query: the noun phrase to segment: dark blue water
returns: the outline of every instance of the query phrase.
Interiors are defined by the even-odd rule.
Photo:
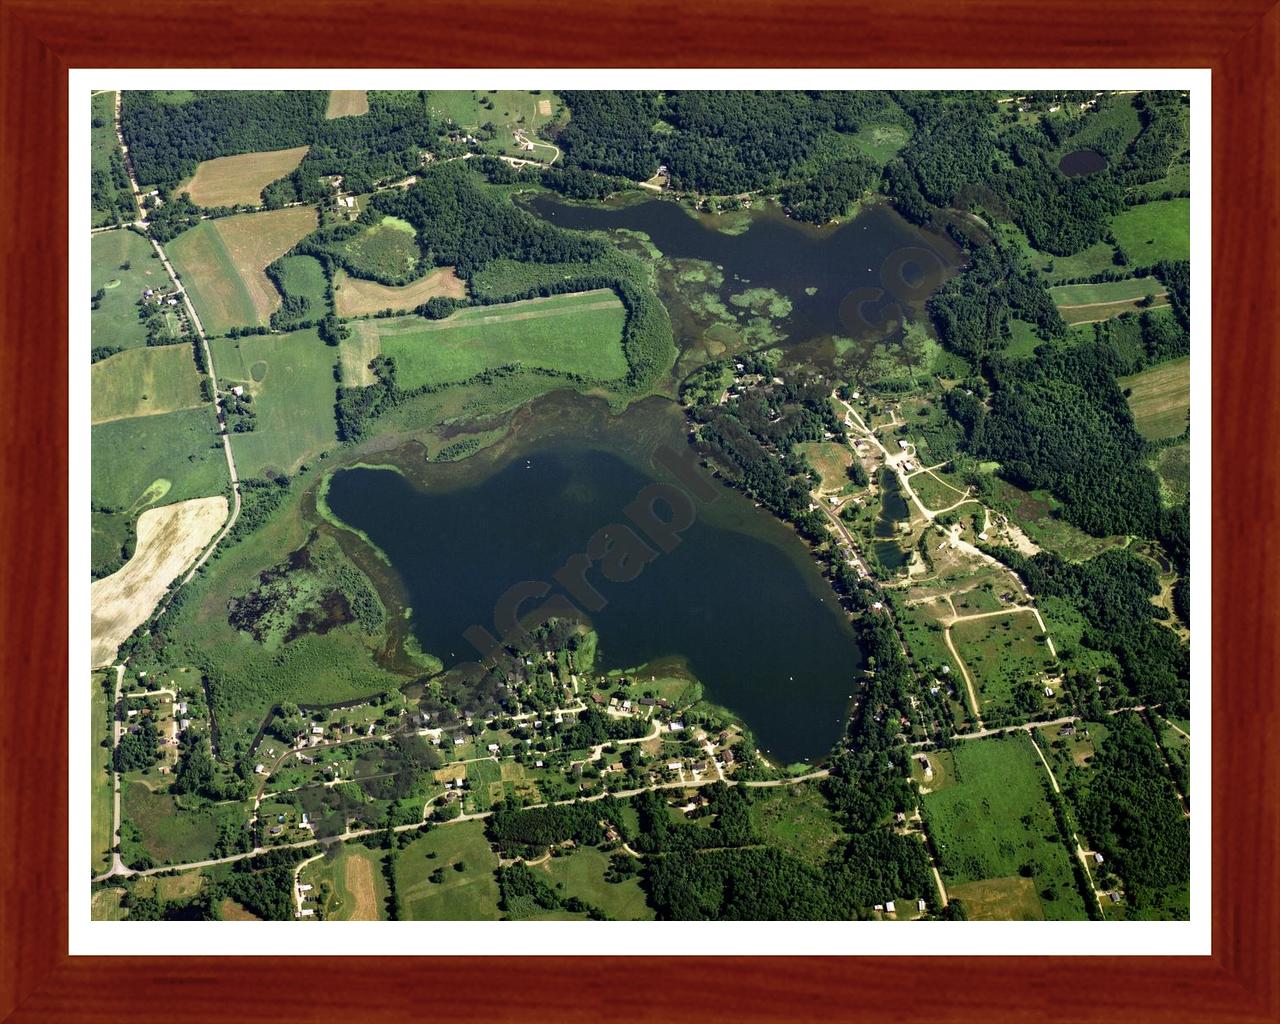
[[[634,668],[654,659],[679,655],[706,687],[707,697],[741,715],[771,759],[784,763],[822,757],[837,740],[862,667],[862,656],[846,617],[819,576],[802,541],[762,513],[739,518],[756,522],[749,532],[716,524],[725,517],[707,508],[685,532],[675,551],[660,554],[631,582],[608,582],[595,567],[587,576],[608,603],[587,617],[598,631],[603,668]],[[652,478],[606,449],[559,444],[525,452],[486,478],[468,485],[420,489],[396,472],[359,468],[337,471],[330,484],[327,504],[341,519],[362,530],[387,554],[403,583],[413,610],[413,629],[423,648],[450,664],[477,659],[462,632],[476,623],[494,632],[494,604],[510,585],[523,581],[547,581],[561,594],[551,575],[601,527],[625,520],[621,511]],[[740,503],[755,512],[740,496],[722,490],[715,503]]]

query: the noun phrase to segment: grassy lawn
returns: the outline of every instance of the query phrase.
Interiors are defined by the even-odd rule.
[[[562,898],[575,896],[598,908],[614,920],[654,920],[654,912],[647,905],[638,875],[619,883],[612,883],[604,880],[611,855],[590,847],[576,849],[570,856],[553,857],[531,869],[542,876]]]
[[[309,147],[301,146],[293,148],[266,152],[256,152],[217,158],[200,163],[191,179],[179,187],[179,191],[186,191],[197,205],[210,208],[241,205],[260,205],[263,187],[291,173],[301,162]]]
[[[1190,357],[1182,357],[1155,366],[1129,377],[1119,378],[1118,383],[1125,394],[1138,431],[1151,440],[1179,436],[1187,428],[1190,409]]]
[[[252,336],[235,339],[216,339],[211,344],[221,387],[242,386],[252,398],[251,406],[257,417],[254,431],[232,434],[232,443],[241,476],[262,477],[269,468],[291,475],[303,461],[336,444],[334,409],[336,390],[334,367],[338,360],[338,350],[323,343],[314,329],[279,335]]]
[[[1165,288],[1156,278],[1148,276],[1117,281],[1057,286],[1049,289],[1050,296],[1060,309],[1083,305],[1109,303],[1124,300],[1138,300],[1148,294],[1159,295],[1164,294]]]
[[[1085,911],[1074,884],[1069,851],[1063,846],[1045,791],[1047,777],[1028,736],[1020,732],[1004,738],[962,742],[953,752],[957,783],[923,796],[930,831],[942,859],[941,869],[953,898],[964,898],[954,889],[973,882],[999,882],[996,891],[1026,889],[1022,877],[1033,884],[1031,895],[1007,893],[997,901],[990,892],[967,907],[972,918],[978,916],[989,899],[996,904],[992,916],[1068,920],[1085,918]],[[1032,895],[1039,904],[1039,913],[1032,913]]]
[[[126,348],[145,347],[147,340],[146,331],[138,315],[137,303],[145,289],[168,289],[172,284],[148,241],[133,231],[122,229],[93,235],[91,241],[91,288],[95,292],[101,288],[104,293],[98,308],[91,312],[90,322],[92,345]]]
[[[497,130],[493,139],[483,145],[488,152],[531,157],[541,160],[550,160],[555,152],[547,146],[539,146],[531,153],[523,152],[515,143],[512,130],[520,129],[533,141],[538,142],[537,131],[543,124],[555,119],[562,110],[562,105],[554,93],[547,91],[489,90],[431,92],[428,98],[428,106],[434,116],[452,119],[464,130],[474,130],[491,121]]]
[[[1184,198],[1152,202],[1126,209],[1112,220],[1112,229],[1117,241],[1135,265],[1149,265],[1161,259],[1181,260],[1190,258],[1190,237],[1189,226],[1190,200]]]
[[[345,116],[353,116],[367,113],[369,108],[367,90],[331,90],[325,117],[329,119]]]
[[[830,849],[844,837],[844,832],[834,819],[817,786],[812,784],[799,785],[755,790],[751,805],[751,813],[754,830],[763,841],[817,867],[825,860]]]
[[[620,341],[626,310],[613,292],[604,289],[507,304],[463,309],[443,320],[431,321],[418,317],[395,318],[376,321],[381,351],[395,360],[400,384],[403,388],[464,381],[489,368],[517,365],[559,373],[571,373],[603,381],[619,380],[629,371]]]
[[[111,736],[109,700],[103,681],[109,677],[114,679],[114,673],[93,673],[92,678],[91,711],[91,837],[93,854],[92,867],[95,874],[105,871],[110,865],[110,850],[112,843],[113,795],[111,768]]]
[[[494,873],[499,863],[484,836],[483,822],[473,821],[437,827],[402,850],[397,857],[397,883],[404,920],[498,920],[501,915],[498,909],[499,892]],[[437,868],[443,869],[440,882],[433,882],[430,877]],[[461,872],[454,868],[459,862],[464,866]]]
[[[1005,615],[960,622],[952,626],[952,640],[975,682],[984,712],[996,708],[1012,708],[1015,687],[1026,680],[1039,684],[1040,677],[1053,662],[1046,646],[1034,638],[1041,632],[1034,616],[1026,611]]]
[[[184,287],[189,293],[206,331],[215,335],[225,333],[230,327],[266,325],[281,301],[280,293],[263,271],[316,227],[316,213],[313,207],[294,207],[285,209],[206,220],[170,241],[166,251]]]
[[[910,476],[909,482],[912,488],[927,508],[933,511],[949,508],[968,497],[966,487],[956,478],[949,479],[939,471],[932,472],[918,472]],[[978,504],[958,506],[956,513],[968,514],[978,510]]]
[[[91,416],[93,425],[133,417],[160,414],[199,407],[203,402],[191,346],[186,343],[126,350],[93,364],[91,370]]]
[[[377,282],[349,277],[341,268],[334,272],[334,298],[338,316],[349,317],[376,313],[386,309],[409,312],[436,296],[462,298],[466,297],[466,282],[456,276],[452,267],[443,267],[432,270],[418,280],[406,285],[396,287],[384,285]]]

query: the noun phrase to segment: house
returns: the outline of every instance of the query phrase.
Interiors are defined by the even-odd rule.
[[[1100,865],[1104,863],[1104,856],[1098,852],[1093,852],[1093,858],[1096,865]]]
[[[920,913],[924,913],[927,908],[926,900],[920,898],[917,902],[917,908]]]
[[[884,907],[882,903],[874,905],[874,910],[879,911],[883,911]]]
[[[298,913],[298,917],[307,917],[314,916],[314,909],[309,907],[301,909]]]
[[[901,450],[905,450],[909,447],[908,442],[905,440],[899,439],[898,443]]]
[[[454,740],[454,745],[459,746],[463,745],[466,741],[464,737],[456,737]]]
[[[243,396],[244,392],[243,386],[237,385],[230,389],[232,394],[238,397]]]
[[[269,829],[269,834],[273,836],[280,835],[283,831],[283,826],[277,825],[273,826]]]
[[[176,702],[174,709],[176,714],[183,716],[187,714],[188,708],[188,704],[185,701],[181,702]]]
[[[541,760],[535,760],[535,768],[540,768],[544,767],[544,762]]]
[[[622,709],[625,711],[629,711],[632,706],[630,699],[622,701]]]
[[[978,534],[978,539],[981,541],[985,541],[988,539],[988,535],[985,531]]]
[[[498,744],[494,743],[489,743],[487,746],[487,750],[491,753],[497,753],[500,749]]]
[[[260,763],[256,765],[254,770],[256,774],[265,774],[265,765]]]
[[[591,698],[593,702],[599,705],[604,705],[605,703],[603,696],[598,693],[591,694]]]
[[[896,913],[896,907],[894,901],[891,900],[886,902],[884,905],[885,912],[892,914]]]
[[[179,723],[179,732],[185,731],[188,729],[191,723],[190,719],[182,718]]]
[[[679,772],[681,770],[682,766],[681,762],[669,762],[666,766],[668,770],[675,772]]]
[[[685,728],[683,722],[678,720],[668,723],[668,732],[674,732],[681,731]]]
[[[298,890],[299,894],[308,892],[312,890],[313,886],[309,883],[308,883],[298,885]]]
[[[1044,685],[1044,695],[1047,697],[1052,697],[1054,694],[1052,687],[1048,685]]]

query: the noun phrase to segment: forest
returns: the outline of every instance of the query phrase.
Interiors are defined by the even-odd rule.
[[[122,93],[121,129],[140,184],[172,186],[193,174],[199,162],[218,157],[290,148],[310,143],[318,126],[323,122],[328,102],[328,92],[234,90],[201,92],[182,102],[171,102],[162,92],[127,90]]]

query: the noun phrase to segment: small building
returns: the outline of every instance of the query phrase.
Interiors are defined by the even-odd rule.
[[[917,902],[917,906],[918,912],[923,913],[926,911],[927,907],[926,901],[923,899],[919,899]]]
[[[324,730],[320,725],[313,725],[310,730],[312,735],[322,735]]]
[[[256,774],[265,774],[265,768],[264,764],[260,763],[256,765],[254,770]]]
[[[898,442],[900,449],[905,450],[909,447],[908,442],[900,438]]]
[[[540,768],[544,767],[544,762],[541,760],[535,760],[535,768]]]
[[[884,905],[885,912],[892,914],[896,913],[896,906],[894,901],[891,900],[886,902]]]
[[[498,744],[494,743],[487,744],[487,750],[491,753],[497,753],[500,749]]]
[[[243,396],[244,392],[243,386],[237,385],[230,389],[232,394],[238,397]]]
[[[459,746],[463,745],[466,741],[464,737],[456,737],[453,742],[455,746]]]
[[[314,908],[307,907],[300,910],[298,914],[299,917],[309,917],[314,916]]]
[[[299,884],[298,889],[299,893],[305,893],[311,891],[313,887],[310,883]]]
[[[671,771],[678,772],[681,770],[682,766],[681,762],[669,762],[666,767]]]
[[[679,720],[675,720],[668,724],[668,732],[675,732],[682,731],[685,727],[683,722]]]
[[[1093,852],[1093,858],[1096,865],[1100,865],[1104,863],[1104,856],[1098,852]]]
[[[1052,687],[1048,685],[1044,685],[1044,695],[1047,697],[1052,697],[1054,694]]]

